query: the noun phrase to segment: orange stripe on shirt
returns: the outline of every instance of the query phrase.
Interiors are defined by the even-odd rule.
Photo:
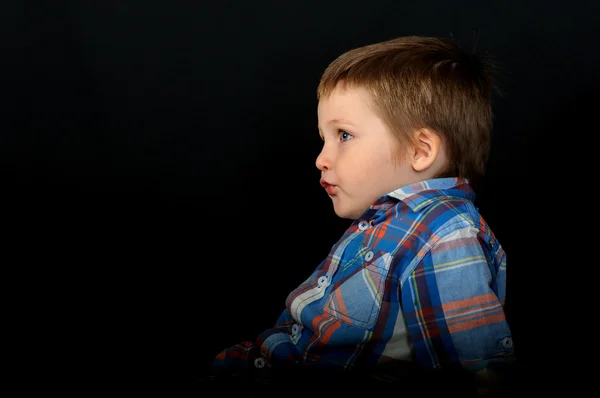
[[[462,322],[452,323],[447,324],[449,333],[459,332],[499,322],[505,321],[505,317],[504,313],[500,309],[500,311],[481,317]]]
[[[492,293],[487,293],[489,294],[485,294],[465,299],[442,304],[442,308],[445,314],[453,311],[457,311],[469,308],[480,307],[485,304],[494,303],[498,303],[498,299],[496,295]]]
[[[332,334],[339,329],[341,325],[341,321],[337,320],[334,320],[334,321],[330,323],[326,326],[326,330],[322,337],[321,341],[326,344],[330,341]]]
[[[335,304],[335,309],[328,309],[328,312],[335,313],[335,316],[344,320],[342,321],[352,324],[352,319],[346,315],[347,311],[346,308],[341,291],[341,289],[337,289],[333,295],[332,300]]]

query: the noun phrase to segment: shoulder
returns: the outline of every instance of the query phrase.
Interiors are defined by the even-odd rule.
[[[423,201],[417,206],[409,206],[400,202],[396,204],[396,210],[389,212],[390,217],[385,236],[391,235],[396,239],[393,254],[396,273],[404,280],[423,260],[431,256],[432,252],[440,250],[456,256],[460,255],[465,247],[480,245],[482,220],[477,209],[469,199],[448,195],[437,195],[431,200]],[[458,250],[449,250],[453,248]]]
[[[469,199],[455,196],[439,194],[426,200],[421,201],[418,206],[408,206],[404,203],[398,202],[395,211],[390,212],[389,225],[393,227],[402,228],[412,235],[420,235],[422,240],[440,239],[458,230],[466,230],[475,235],[481,230],[486,228],[485,223],[474,203]]]

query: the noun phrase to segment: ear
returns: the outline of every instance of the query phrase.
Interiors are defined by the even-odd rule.
[[[439,135],[429,129],[422,129],[415,131],[415,136],[414,145],[411,158],[410,159],[413,169],[418,172],[426,170],[435,162],[440,150],[441,141]]]

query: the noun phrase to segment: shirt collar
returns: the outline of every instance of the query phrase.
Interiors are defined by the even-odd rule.
[[[405,203],[414,211],[423,206],[443,196],[448,196],[464,198],[473,202],[475,199],[475,194],[466,178],[436,178],[405,186],[395,190],[380,197],[370,206],[370,209],[381,209],[387,207],[385,203],[389,203],[389,198],[395,198]]]

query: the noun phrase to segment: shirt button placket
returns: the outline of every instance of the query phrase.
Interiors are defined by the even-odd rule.
[[[358,223],[358,227],[360,231],[364,231],[368,229],[370,225],[369,224],[366,220],[362,220]]]
[[[259,369],[263,368],[265,366],[265,362],[263,358],[259,357],[254,360],[254,366]]]
[[[321,289],[326,288],[328,280],[327,276],[322,276],[317,279],[318,288]]]

